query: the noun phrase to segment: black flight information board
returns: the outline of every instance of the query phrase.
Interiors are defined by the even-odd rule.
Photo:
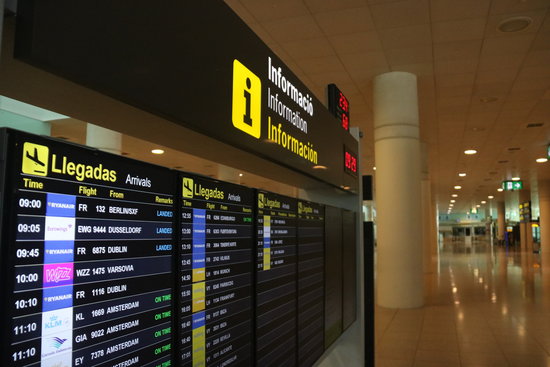
[[[297,235],[298,247],[298,363],[301,366],[311,366],[324,353],[324,206],[306,201],[298,201],[298,231]]]
[[[180,177],[181,185],[181,214],[180,269],[181,285],[179,301],[181,315],[180,324],[180,366],[242,366],[251,365],[253,325],[252,291],[253,283],[253,205],[254,195],[253,190],[240,186],[183,173]]]
[[[296,366],[296,350],[297,294],[296,217],[297,201],[291,198],[258,190],[257,195],[256,293],[256,365],[261,366]]]
[[[75,367],[80,366],[133,366],[166,367],[172,365],[173,313],[174,190],[177,176],[170,170],[113,155],[8,130],[3,130],[3,149],[7,149],[7,163],[6,198],[2,234],[2,262],[6,264],[2,276],[6,278],[2,314],[8,316],[2,332],[7,341],[1,357],[3,366]]]

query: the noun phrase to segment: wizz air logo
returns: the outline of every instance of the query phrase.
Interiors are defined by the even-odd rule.
[[[64,281],[68,281],[72,279],[72,268],[62,267],[57,267],[52,269],[48,269],[45,271],[46,275],[46,282],[50,283],[51,282],[58,283]]]
[[[54,337],[50,340],[52,340],[51,345],[53,347],[56,349],[60,349],[61,347],[68,339],[63,339],[58,337]]]

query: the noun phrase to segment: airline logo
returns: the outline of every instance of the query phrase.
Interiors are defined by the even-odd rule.
[[[68,217],[74,217],[76,210],[76,196],[50,193],[48,193],[47,197],[46,216]]]
[[[41,357],[44,358],[52,357],[58,354],[72,350],[72,330],[67,330],[69,331],[60,332],[52,335],[48,337],[42,338],[42,342]]]
[[[64,263],[62,264],[44,264],[43,277],[43,287],[49,287],[63,285],[68,285],[72,284],[73,280],[73,275],[74,263]]]
[[[262,88],[260,78],[235,58],[233,65],[233,80],[232,103],[232,122],[234,127],[258,139],[260,138],[261,132],[261,100]]]
[[[49,148],[46,146],[25,142],[23,146],[22,172],[28,174],[40,176],[47,176],[48,172]]]
[[[42,336],[47,336],[53,334],[57,334],[63,331],[72,330],[73,324],[73,312],[72,308],[67,308],[46,312],[42,314]]]
[[[44,263],[46,264],[65,263],[74,261],[74,241],[45,241],[44,258]]]
[[[69,308],[73,306],[73,287],[71,284],[70,286],[48,287],[44,288],[43,293],[43,302],[42,311],[44,312],[62,309]]]
[[[75,218],[46,216],[45,221],[45,228],[44,241],[74,241],[75,237]]]
[[[41,362],[40,366],[43,367],[72,367],[72,353],[68,352],[61,355],[57,355],[51,358],[45,359],[46,360],[41,360]]]
[[[193,198],[194,196],[193,192],[194,186],[194,180],[191,178],[184,177],[183,180],[183,191],[182,193],[183,197],[188,198]]]

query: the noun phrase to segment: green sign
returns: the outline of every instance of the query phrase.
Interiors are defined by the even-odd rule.
[[[503,181],[502,184],[502,189],[508,191],[519,190],[523,189],[523,185],[522,181]]]

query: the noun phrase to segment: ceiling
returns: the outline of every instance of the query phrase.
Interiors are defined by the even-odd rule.
[[[326,101],[326,84],[335,83],[350,100],[351,125],[360,127],[364,134],[362,145],[362,174],[373,174],[374,156],[372,98],[372,78],[379,74],[392,71],[407,71],[417,75],[419,100],[421,140],[425,143],[432,189],[441,212],[446,212],[452,193],[459,193],[453,212],[466,212],[490,195],[502,200],[504,195],[496,191],[503,181],[519,175],[524,182],[524,187],[536,189],[536,179],[550,179],[550,163],[535,163],[536,158],[545,157],[550,138],[550,0],[224,0],[322,101]],[[516,16],[529,17],[532,21],[524,31],[504,33],[496,29],[502,21]],[[468,157],[463,151],[472,148],[479,153]],[[453,189],[454,185],[463,186],[459,192]],[[461,172],[467,173],[467,177],[458,177]]]

